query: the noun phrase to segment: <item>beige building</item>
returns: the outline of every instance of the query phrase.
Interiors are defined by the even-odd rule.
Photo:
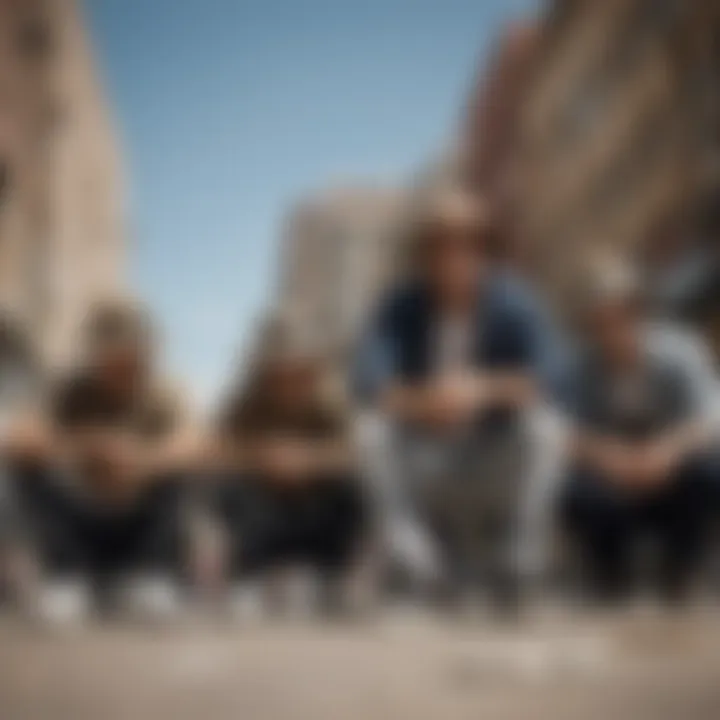
[[[521,118],[522,225],[525,259],[562,303],[577,268],[589,252],[606,248],[642,256],[658,229],[670,222],[689,237],[709,205],[718,201],[720,158],[720,2],[711,0],[558,0],[552,3],[543,24]]]
[[[124,265],[123,198],[119,152],[78,2],[74,0],[0,0],[0,247],[0,307],[5,315],[28,331],[44,362],[62,365],[72,357],[77,328],[96,297],[120,288]]]
[[[345,351],[353,341],[371,307],[397,266],[397,237],[404,209],[404,195],[401,191],[362,186],[332,189],[301,202],[291,212],[286,223],[282,249],[278,306],[296,310],[308,325],[308,332],[335,351]]]

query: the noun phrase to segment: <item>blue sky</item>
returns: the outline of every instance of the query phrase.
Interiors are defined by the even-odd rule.
[[[335,182],[370,181],[399,184],[436,152],[455,129],[474,74],[506,21],[536,6],[535,0],[86,0],[89,24],[124,150],[129,199],[131,283],[153,307],[163,328],[172,372],[186,379],[200,398],[209,399],[222,383],[273,287],[278,233],[285,212],[294,200]]]

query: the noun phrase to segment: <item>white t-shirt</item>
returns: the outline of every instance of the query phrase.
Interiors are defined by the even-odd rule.
[[[470,316],[445,316],[439,318],[435,326],[435,331],[433,341],[433,368],[436,375],[441,375],[465,370],[472,366],[474,331],[474,318]]]

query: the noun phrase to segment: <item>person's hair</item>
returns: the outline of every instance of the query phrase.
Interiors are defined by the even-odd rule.
[[[438,238],[454,224],[459,228],[467,232],[473,240],[478,253],[494,255],[499,249],[502,241],[500,228],[488,205],[483,200],[464,188],[453,188],[426,200],[416,211],[414,219],[410,223],[408,238],[406,242],[408,260],[407,265],[413,270],[420,271],[426,267],[429,252],[438,241]],[[459,216],[453,217],[451,203],[457,202]]]
[[[321,375],[328,363],[329,352],[318,339],[311,336],[306,327],[308,319],[303,313],[280,309],[272,312],[262,319],[257,329],[254,347],[244,359],[246,370],[235,382],[231,394],[240,402],[260,402],[272,392],[272,373],[278,366],[297,365],[308,368]]]
[[[132,347],[144,352],[149,351],[153,341],[153,331],[150,320],[146,312],[140,307],[126,302],[106,301],[97,304],[89,315],[85,328],[85,344],[92,351],[112,347]]]

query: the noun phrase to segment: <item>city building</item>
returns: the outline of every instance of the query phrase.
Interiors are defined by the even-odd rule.
[[[66,364],[74,354],[77,328],[96,298],[121,288],[124,265],[124,203],[120,157],[114,131],[82,17],[82,9],[76,0],[0,0],[0,249],[0,310],[4,321],[23,329],[45,366]]]
[[[661,248],[660,234],[672,232],[676,267],[696,242],[709,242],[718,230],[716,209],[720,194],[720,3],[712,0],[554,0],[542,22],[523,104],[518,141],[521,202],[519,216],[524,259],[561,306],[566,307],[574,278],[589,254],[607,250],[643,260]]]
[[[517,168],[523,107],[532,81],[534,64],[541,36],[538,24],[533,20],[521,20],[511,23],[503,33],[476,81],[467,107],[463,115],[460,137],[459,175],[493,207],[498,223],[503,226],[508,236],[512,234],[517,202]]]
[[[281,266],[277,306],[294,309],[307,325],[307,331],[335,352],[344,353],[353,342],[366,316],[382,289],[398,268],[398,233],[402,227],[405,194],[397,190],[358,186],[332,189],[301,202],[291,211],[286,223],[280,258]]]

